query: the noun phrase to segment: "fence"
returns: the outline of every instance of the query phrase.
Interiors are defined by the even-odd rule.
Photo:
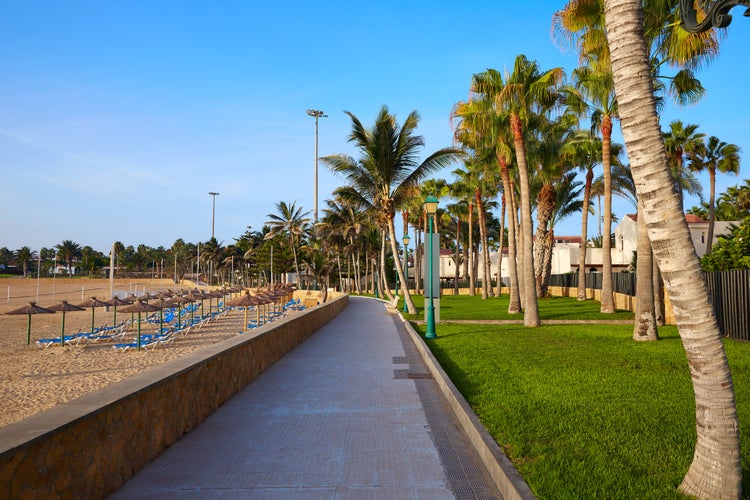
[[[720,272],[704,273],[710,297],[722,335],[736,339],[750,341],[750,270],[735,270]],[[613,292],[635,296],[636,284],[636,273],[613,273]],[[578,273],[551,276],[550,285],[565,287],[577,287],[578,281]],[[601,290],[601,273],[586,273],[586,288]]]

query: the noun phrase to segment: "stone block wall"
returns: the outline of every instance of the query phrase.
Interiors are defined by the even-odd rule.
[[[239,336],[206,348],[0,429],[0,498],[98,498],[115,491],[163,450],[187,433],[225,402],[255,379],[260,374],[344,309],[348,303],[348,296],[342,296],[309,310],[275,321],[256,336]]]

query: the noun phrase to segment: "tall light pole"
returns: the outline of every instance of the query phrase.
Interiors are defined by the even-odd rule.
[[[323,111],[319,110],[308,109],[305,113],[315,118],[315,158],[314,181],[314,223],[318,224],[318,119],[321,117],[328,117]]]
[[[429,339],[433,339],[437,338],[435,327],[434,304],[433,298],[434,296],[433,272],[434,274],[433,241],[433,220],[437,210],[438,203],[438,199],[431,195],[425,199],[424,206],[428,217],[429,223],[428,229],[429,237],[429,302],[427,312],[427,325],[425,338]]]
[[[212,196],[212,221],[211,238],[213,241],[214,237],[214,233],[215,211],[215,197],[221,193],[215,192],[209,192],[208,194]]]
[[[404,261],[405,289],[408,289],[408,276],[409,278],[408,269],[408,246],[410,242],[409,234],[405,232],[402,239],[404,246]],[[408,313],[408,307],[405,299],[404,301],[403,310],[404,313]]]

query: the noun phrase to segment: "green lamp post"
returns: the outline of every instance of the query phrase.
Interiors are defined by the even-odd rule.
[[[434,274],[433,243],[433,218],[437,211],[438,199],[434,196],[430,195],[425,199],[424,206],[428,217],[429,251],[429,301],[427,311],[427,330],[425,336],[428,340],[437,338],[435,328],[434,305],[433,299],[434,295],[433,272]]]
[[[409,233],[405,233],[402,239],[404,246],[404,264],[405,288],[408,289],[408,246],[410,242],[410,238],[408,234]],[[404,298],[403,311],[404,313],[408,313],[408,309],[407,304]]]

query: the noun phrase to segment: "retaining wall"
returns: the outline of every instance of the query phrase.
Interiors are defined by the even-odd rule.
[[[241,335],[190,354],[0,429],[0,498],[86,498],[101,497],[120,488],[126,481],[162,451],[195,427],[216,409],[251,382],[260,374],[343,310],[348,303],[348,296],[342,296],[324,304],[278,320],[258,330],[255,336]]]

